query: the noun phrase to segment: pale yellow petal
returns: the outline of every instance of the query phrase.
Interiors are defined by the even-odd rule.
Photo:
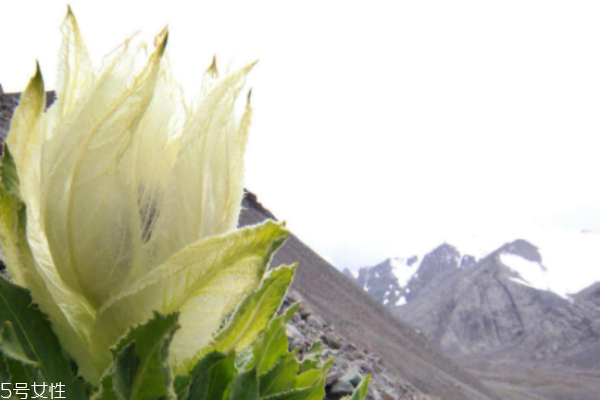
[[[233,161],[234,142],[236,134],[235,111],[236,100],[244,84],[245,78],[253,65],[249,65],[219,81],[212,90],[201,102],[197,110],[189,117],[180,140],[178,156],[169,181],[169,187],[156,224],[156,232],[150,243],[158,261],[163,262],[171,255],[189,244],[210,236],[227,232],[231,227],[231,218],[238,218],[230,215],[230,188],[240,186],[230,184],[230,166]]]
[[[43,204],[41,215],[52,256],[61,278],[67,286],[87,299],[91,306],[98,309],[109,299],[146,272],[147,268],[141,247],[139,215],[129,181],[124,180],[122,176],[131,176],[131,171],[121,171],[122,156],[127,152],[132,137],[152,98],[167,38],[166,33],[144,69],[133,81],[124,87],[114,85],[123,83],[123,77],[131,73],[131,64],[137,56],[137,50],[130,54],[125,49],[120,59],[99,78],[99,83],[86,104],[78,113],[59,126],[51,142],[63,138],[63,148],[59,154],[49,149],[47,163],[42,163],[48,178],[43,181]],[[110,91],[120,93],[115,99]],[[125,168],[131,165],[123,161]]]

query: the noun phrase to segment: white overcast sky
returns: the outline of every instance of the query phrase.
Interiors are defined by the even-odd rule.
[[[247,187],[280,218],[287,220],[291,229],[339,267],[371,265],[387,257],[418,251],[458,237],[496,235],[505,231],[518,236],[518,227],[538,227],[571,231],[600,229],[600,3],[592,1],[364,1],[360,2],[304,1],[85,1],[72,0],[72,6],[92,56],[97,60],[139,29],[150,38],[168,23],[170,29],[169,52],[176,74],[190,98],[198,90],[202,75],[214,53],[224,62],[234,58],[236,65],[259,59],[251,78],[255,116],[247,158]],[[39,59],[48,89],[54,87],[61,22],[66,12],[66,1],[0,1],[0,82],[6,91],[21,91],[34,71],[35,60]]]

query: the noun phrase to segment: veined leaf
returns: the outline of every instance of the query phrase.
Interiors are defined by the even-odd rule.
[[[282,315],[270,321],[268,328],[264,333],[262,337],[253,348],[253,357],[254,355],[253,365],[257,366],[258,375],[261,375],[273,367],[274,364],[282,357],[288,353],[288,342],[286,332],[286,325],[294,314],[298,309],[301,304],[297,302],[289,307]]]
[[[245,372],[238,374],[233,382],[231,393],[229,399],[234,400],[259,400],[259,385],[258,381],[256,368],[253,368]]]
[[[38,367],[38,363],[28,357],[17,338],[11,321],[6,321],[0,333],[0,352],[6,357],[24,364],[27,364]]]
[[[296,382],[296,388],[311,388],[305,400],[322,400],[325,395],[325,386],[327,374],[330,367],[334,360],[329,358],[324,364],[322,370],[312,370],[298,375]]]
[[[244,295],[257,287],[274,252],[287,238],[289,234],[281,225],[270,221],[259,225],[239,230],[225,235],[212,237],[191,245],[169,259],[167,263],[149,273],[100,310],[90,342],[96,347],[92,350],[101,364],[108,366],[110,360],[107,356],[107,350],[123,333],[131,323],[140,323],[150,319],[154,310],[167,314],[178,311],[180,315],[179,322],[182,328],[174,337],[170,350],[171,365],[178,366],[209,344],[213,334],[219,327],[223,316],[231,311]]]
[[[156,400],[162,398],[174,398],[173,381],[172,371],[168,365],[168,348],[174,333],[178,327],[177,320],[177,313],[166,316],[155,314],[154,318],[145,324],[132,328],[124,338],[112,349],[115,359],[112,379],[114,390],[119,400]]]
[[[131,341],[118,355],[115,361],[112,382],[113,380],[113,389],[119,400],[129,400],[137,397],[134,389],[136,379],[141,362],[139,357],[136,354],[136,343]],[[144,376],[143,371],[139,375]]]
[[[260,394],[262,398],[270,395],[287,391],[295,388],[296,380],[299,369],[299,364],[296,358],[298,354],[297,347],[296,351],[288,353],[284,356],[269,370],[259,377],[260,381]]]
[[[10,321],[6,321],[2,329],[0,336],[0,353],[6,365],[6,371],[13,386],[17,383],[22,384],[22,383],[31,384],[40,376],[39,371],[39,364],[28,357],[18,340]]]
[[[217,351],[227,354],[233,351],[237,352],[245,349],[252,343],[257,340],[258,336],[263,332],[277,311],[283,300],[292,281],[296,266],[289,267],[283,266],[269,272],[265,277],[260,288],[242,300],[228,324],[222,331],[217,334],[211,347],[204,350],[187,364],[188,371],[196,360],[200,359],[202,355],[212,351]]]
[[[40,372],[46,383],[60,383],[64,384],[70,400],[85,400],[84,392],[80,384],[72,375],[69,363],[63,352],[50,324],[38,309],[32,305],[32,300],[28,291],[13,284],[0,277],[0,324],[11,323],[20,344],[28,358],[39,363]]]
[[[181,400],[203,400],[207,398],[211,381],[211,376],[210,372],[211,368],[227,358],[223,353],[213,352],[206,355],[203,359],[199,361],[190,373],[191,380],[189,384],[188,392],[188,396]]]
[[[223,399],[225,393],[233,380],[236,373],[235,366],[235,354],[233,352],[224,359],[218,362],[210,368],[209,372],[210,376],[210,381],[208,389],[207,399],[213,400],[218,400]]]
[[[322,343],[316,339],[312,344],[308,352],[304,354],[303,359],[300,365],[300,373],[305,372],[317,368],[319,362],[321,357],[322,351]]]

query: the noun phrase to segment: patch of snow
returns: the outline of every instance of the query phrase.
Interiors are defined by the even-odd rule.
[[[411,292],[410,289],[411,288],[406,288],[406,292],[407,294]]]
[[[511,280],[518,283],[543,291],[551,291],[559,295],[564,298],[567,298],[567,294],[562,291],[558,288],[553,287],[551,280],[545,268],[540,263],[527,260],[519,256],[511,254],[500,254],[500,261],[505,265],[518,274],[518,277],[512,277]]]
[[[390,263],[392,270],[393,274],[396,278],[400,287],[405,287],[409,281],[419,268],[420,264],[418,261],[409,266],[404,258],[393,258]]]
[[[386,299],[383,301],[383,305],[386,305],[389,301],[390,300]]]
[[[399,298],[395,304],[397,306],[402,306],[406,304],[407,303],[405,297],[403,296]]]

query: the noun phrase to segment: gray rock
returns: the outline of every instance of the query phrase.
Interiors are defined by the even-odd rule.
[[[329,386],[336,382],[343,376],[341,372],[337,371],[335,371],[330,373],[329,373],[326,379],[326,385]]]
[[[349,382],[355,387],[359,384],[362,379],[362,377],[359,373],[356,368],[350,368],[348,371],[341,379]]]
[[[286,333],[288,337],[294,339],[299,340],[303,340],[305,339],[302,333],[293,325],[289,323],[286,326]]]
[[[352,394],[354,390],[354,386],[349,382],[344,380],[339,379],[331,387],[329,391],[329,393],[335,397],[341,397],[347,395]]]
[[[366,374],[372,374],[375,372],[372,365],[366,361],[364,360],[359,360],[354,363]]]
[[[314,315],[310,314],[306,319],[306,323],[312,327],[317,328],[321,328],[324,326],[324,322],[318,317]]]
[[[330,333],[326,333],[321,336],[321,338],[325,344],[334,349],[341,349],[341,343],[335,336]]]

